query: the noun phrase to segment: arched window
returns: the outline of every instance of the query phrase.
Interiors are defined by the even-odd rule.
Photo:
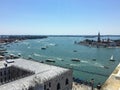
[[[60,90],[60,83],[58,83],[57,86],[57,90]]]
[[[69,80],[67,79],[66,78],[65,85],[68,85],[69,84]]]
[[[49,87],[51,87],[51,83],[49,81]]]
[[[34,90],[34,87],[31,86],[27,89],[30,90]]]
[[[46,90],[46,85],[44,85],[44,90]]]

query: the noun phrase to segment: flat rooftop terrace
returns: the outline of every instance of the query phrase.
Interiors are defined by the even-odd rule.
[[[120,90],[120,63],[115,69],[108,79],[106,81],[102,87],[102,89],[100,90]]]
[[[21,59],[15,59],[13,63],[9,63],[8,62],[7,67],[15,66],[14,67],[20,68],[25,70],[34,72],[35,73],[31,75],[20,79],[17,79],[8,83],[7,83],[0,85],[0,90],[8,90],[9,87],[9,90],[18,90],[18,89],[23,87],[28,88],[29,85],[34,86],[34,83],[38,83],[40,84],[44,83],[44,82],[49,80],[62,74],[63,73],[67,72],[70,70],[68,69],[67,69],[59,67],[54,66],[41,63],[29,60]],[[7,62],[5,61],[0,61],[0,69],[5,68],[5,65],[3,65]]]

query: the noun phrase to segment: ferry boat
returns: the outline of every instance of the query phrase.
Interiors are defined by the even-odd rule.
[[[55,61],[51,59],[47,59],[46,62],[55,62]]]
[[[42,47],[41,50],[46,50],[46,47]]]
[[[72,58],[74,59],[71,59],[71,61],[80,62],[80,59],[76,58]]]

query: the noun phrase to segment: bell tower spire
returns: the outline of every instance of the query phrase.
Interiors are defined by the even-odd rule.
[[[100,35],[100,31],[98,34],[98,40],[96,41],[101,42]]]

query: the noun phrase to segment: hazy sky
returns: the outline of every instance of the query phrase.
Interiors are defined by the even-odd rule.
[[[120,36],[120,0],[0,0],[0,33],[1,35],[6,34],[25,34],[44,35],[55,35],[53,34],[62,35],[77,35],[96,34],[101,31],[101,34],[119,34]]]

